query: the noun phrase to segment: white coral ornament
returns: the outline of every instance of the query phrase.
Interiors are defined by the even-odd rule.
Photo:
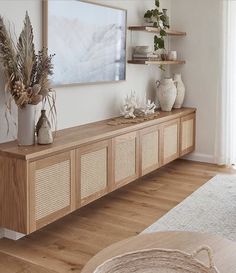
[[[147,115],[153,114],[155,113],[155,109],[157,108],[156,104],[150,100],[148,100],[145,106],[145,111],[144,111],[146,116]]]
[[[126,96],[124,105],[123,106],[121,113],[124,117],[125,118],[129,119],[131,118],[142,117],[156,113],[155,112],[156,107],[155,103],[150,100],[149,99],[146,103],[145,101],[147,100],[143,100],[142,107],[137,97],[136,96],[135,92],[131,92],[131,94]]]
[[[126,96],[125,101],[125,103],[122,110],[122,115],[126,118],[132,118],[134,119],[136,117],[134,113],[138,106],[137,99],[135,93],[136,92],[131,92],[131,94]]]

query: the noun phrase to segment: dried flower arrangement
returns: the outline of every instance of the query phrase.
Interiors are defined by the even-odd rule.
[[[49,76],[53,75],[53,66],[52,61],[53,55],[48,55],[48,50],[44,48],[36,54],[34,42],[33,29],[28,13],[26,12],[23,29],[19,37],[17,44],[15,45],[11,38],[11,34],[7,30],[3,19],[0,15],[0,64],[1,64],[7,80],[5,87],[5,91],[10,93],[10,98],[6,104],[10,112],[12,99],[13,99],[18,107],[23,108],[28,104],[36,105],[41,102],[43,102],[43,107],[47,101],[54,120],[56,114],[55,101],[55,94],[50,85],[48,77]]]

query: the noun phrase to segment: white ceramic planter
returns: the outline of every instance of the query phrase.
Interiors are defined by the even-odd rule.
[[[182,74],[174,74],[174,80],[177,90],[177,94],[176,99],[174,104],[174,108],[177,109],[181,108],[183,104],[185,96],[185,86],[182,80],[181,75]]]
[[[175,86],[174,82],[171,78],[167,78],[160,81],[157,81],[157,97],[160,103],[161,109],[163,111],[171,111],[175,102],[177,94],[176,86]]]
[[[23,108],[18,108],[18,145],[23,146],[34,145],[35,141],[35,117],[36,109],[35,105],[28,104]]]

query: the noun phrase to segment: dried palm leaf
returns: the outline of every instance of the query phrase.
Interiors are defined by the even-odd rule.
[[[13,78],[11,79],[16,79],[20,77],[17,64],[16,52],[14,44],[5,26],[3,18],[0,15],[0,61],[4,69],[4,72],[8,79]],[[8,85],[10,86],[10,82]]]
[[[56,94],[54,90],[50,89],[48,94],[44,99],[43,104],[43,108],[47,107],[46,106],[47,103],[49,107],[49,116],[51,123],[53,129],[53,126],[56,133],[57,129],[57,118],[56,101]]]
[[[34,86],[33,84],[32,91],[33,96],[34,95],[38,95],[41,90],[41,86],[39,84],[35,84]]]
[[[7,135],[9,134],[10,130],[10,123],[9,117],[10,116],[13,120],[12,111],[12,102],[13,98],[9,93],[6,88],[5,90],[5,117],[7,125]],[[17,123],[13,122],[14,125],[17,125],[15,124]],[[9,115],[8,117],[8,113]]]
[[[31,85],[31,75],[34,64],[36,58],[35,53],[35,49],[33,41],[33,29],[27,11],[26,13],[23,30],[20,35],[19,40],[17,46],[18,51],[17,58],[19,68],[23,77],[23,82],[27,87]]]
[[[53,75],[53,68],[52,59],[54,55],[49,55],[48,57],[48,50],[45,48],[43,48],[39,53],[37,56],[37,67],[35,75],[35,83],[36,83],[40,84],[41,88],[40,94],[45,98],[50,90],[49,91],[50,85],[49,81],[47,77]]]

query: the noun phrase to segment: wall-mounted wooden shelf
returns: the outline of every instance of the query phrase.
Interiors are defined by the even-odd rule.
[[[165,61],[149,60],[128,60],[128,63],[131,64],[149,65],[170,65],[183,64],[187,63],[183,60],[169,61]]]
[[[128,29],[132,31],[142,31],[152,33],[157,33],[157,35],[160,31],[160,29],[156,27],[146,26],[130,26]],[[172,36],[186,36],[186,32],[177,31],[168,29],[167,30],[166,29],[167,35]]]
[[[169,61],[162,61],[143,59],[145,60],[128,60],[129,65],[130,64],[147,65],[172,65],[183,64],[187,63],[183,60]],[[129,26],[128,29],[132,31],[142,31],[150,33],[154,33],[159,34],[160,32],[160,28],[155,27],[151,26]],[[168,29],[167,28],[166,32],[168,36],[186,36],[186,32],[177,31]]]

